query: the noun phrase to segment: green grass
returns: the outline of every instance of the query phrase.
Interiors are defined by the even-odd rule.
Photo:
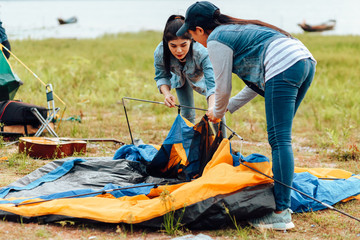
[[[161,32],[142,32],[129,34],[109,35],[96,39],[57,39],[12,41],[13,53],[35,73],[43,82],[52,84],[55,92],[66,104],[65,119],[74,116],[81,116],[81,122],[71,121],[63,121],[57,125],[58,136],[88,138],[105,137],[116,138],[130,144],[130,137],[122,103],[123,96],[158,101],[164,101],[154,82],[153,52],[161,39]],[[296,36],[308,47],[317,61],[317,69],[314,81],[297,113],[293,126],[293,138],[295,154],[295,165],[299,167],[337,167],[359,175],[360,137],[360,86],[359,82],[360,70],[360,36],[325,36],[314,34],[302,34]],[[246,239],[340,239],[357,239],[360,230],[356,222],[329,210],[294,215],[296,230],[283,233],[269,231],[259,232],[253,229],[234,230],[234,228],[215,232],[204,232],[212,235],[231,236],[247,235]],[[162,105],[125,100],[126,106],[133,136],[151,144],[161,144],[168,132],[177,114],[177,110],[168,108]],[[271,151],[267,141],[264,99],[258,95],[254,100],[232,115],[227,113],[227,125],[234,130],[245,139],[241,149],[244,156],[256,152],[271,157]],[[49,161],[36,161],[22,154],[18,154],[15,147],[8,149],[0,138],[0,157],[8,157],[0,161],[0,169],[1,175],[0,186],[4,186],[31,172]],[[46,105],[45,89],[34,76],[11,56],[10,61],[14,70],[24,83],[16,95],[16,99],[21,99],[25,102],[41,105]],[[89,147],[85,156],[112,156],[118,147],[104,143]],[[359,216],[358,201],[336,205],[353,215]],[[243,82],[233,75],[233,96],[244,87]],[[205,98],[195,93],[196,107],[207,108]],[[40,227],[34,236],[48,237],[49,233]],[[241,143],[235,137],[232,145],[235,150],[240,150]],[[197,111],[197,119],[201,118],[205,112]],[[63,110],[65,106],[56,100],[58,106]],[[350,230],[347,226],[353,226]]]

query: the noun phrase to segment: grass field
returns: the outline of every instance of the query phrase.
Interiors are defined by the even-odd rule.
[[[134,34],[109,35],[93,40],[59,39],[12,41],[13,53],[45,83],[52,83],[55,93],[66,103],[66,107],[56,99],[56,103],[61,109],[59,118],[65,119],[56,125],[59,136],[64,137],[97,138],[102,137],[119,139],[127,144],[131,142],[122,103],[123,96],[156,101],[163,101],[162,95],[158,92],[154,79],[153,52],[162,37],[160,32],[142,32]],[[359,82],[360,70],[360,36],[324,36],[316,34],[302,34],[296,36],[308,47],[317,61],[317,69],[314,81],[298,112],[293,125],[293,140],[295,156],[295,166],[300,167],[323,167],[340,168],[360,175],[360,86]],[[218,239],[360,239],[360,223],[330,210],[292,215],[296,228],[285,233],[268,231],[263,232],[252,229],[245,228],[240,232],[232,228],[222,230],[202,232]],[[170,239],[170,236],[154,232],[144,232],[140,229],[134,235],[113,226],[76,225],[72,226],[24,224],[1,221],[0,226],[0,240],[5,233],[8,239],[87,239],[92,236],[102,239],[136,238],[141,239]],[[228,125],[245,139],[242,143],[234,138],[232,147],[246,155],[256,152],[271,157],[271,152],[267,142],[264,100],[259,96],[235,113],[226,115]],[[125,100],[133,137],[150,144],[161,144],[177,114],[177,109],[169,109],[162,105]],[[0,187],[5,186],[50,161],[35,160],[17,152],[17,146],[5,147],[0,143],[0,157],[6,157],[8,161],[0,161]],[[22,64],[11,57],[10,62],[14,70],[24,83],[17,93],[16,98],[33,104],[46,105],[45,88]],[[85,156],[112,156],[118,147],[108,143],[91,144]],[[360,209],[358,201],[337,204],[337,208],[359,217]],[[243,82],[233,75],[233,96],[244,87]],[[206,101],[202,96],[195,94],[196,107],[206,108]],[[69,117],[80,118],[81,122],[69,121]],[[204,112],[198,111],[196,117],[201,118]]]

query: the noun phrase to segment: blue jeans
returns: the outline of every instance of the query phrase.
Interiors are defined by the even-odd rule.
[[[182,105],[191,107],[195,107],[193,94],[194,90],[193,90],[190,85],[186,80],[185,83],[181,88],[176,88],[176,91],[177,95],[180,105]],[[187,108],[181,108],[181,115],[192,123],[195,124],[195,118],[196,116],[195,109]],[[223,124],[221,129],[223,137],[225,137],[225,139],[227,135],[226,132],[226,128]],[[217,123],[212,125],[214,129],[216,133],[217,132],[219,127],[219,123]],[[226,121],[224,116],[221,120],[226,124]]]
[[[304,59],[299,61],[283,72],[268,80],[265,85],[265,104],[268,136],[268,140],[272,150],[272,168],[275,179],[289,186],[292,186],[294,171],[294,158],[291,140],[292,125],[293,119],[297,110],[313,80],[315,72],[315,62],[310,59]],[[291,189],[275,182],[274,187],[274,194],[276,205],[276,210],[283,210],[290,207],[290,197]]]

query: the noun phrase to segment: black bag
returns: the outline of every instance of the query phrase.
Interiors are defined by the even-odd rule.
[[[32,113],[31,109],[36,107],[45,120],[47,116],[47,109],[44,107],[42,107],[30,104],[17,101],[3,101],[1,102],[0,103],[0,123],[4,124],[5,125],[30,125],[36,128],[39,127],[41,123],[36,116]]]

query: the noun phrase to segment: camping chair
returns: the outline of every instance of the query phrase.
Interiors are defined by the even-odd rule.
[[[35,134],[36,137],[40,136],[46,128],[48,132],[55,137],[59,137],[58,136],[52,127],[49,125],[51,121],[53,121],[60,108],[55,107],[55,102],[53,96],[53,89],[51,84],[47,84],[49,85],[46,85],[46,92],[48,111],[47,118],[45,119],[40,113],[37,108],[32,108],[31,110],[41,123],[41,125],[37,132]]]

